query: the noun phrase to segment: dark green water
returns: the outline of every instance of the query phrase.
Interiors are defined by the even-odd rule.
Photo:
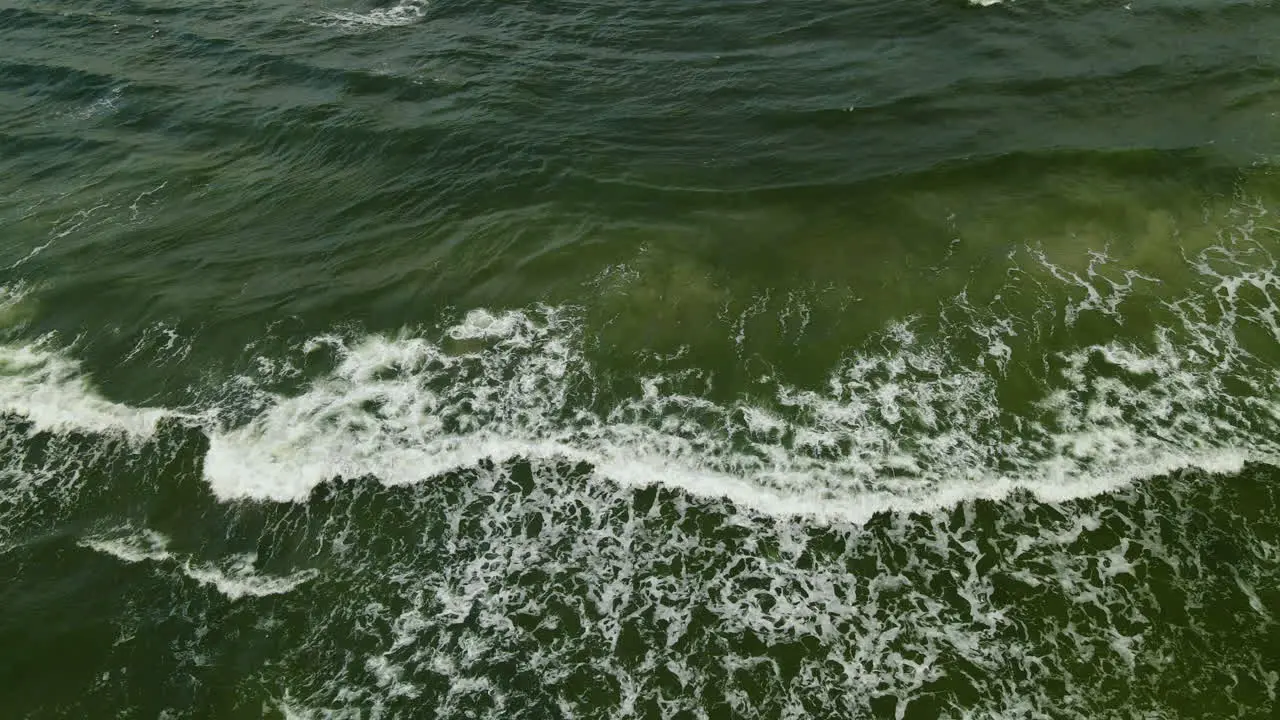
[[[1274,3],[1213,0],[1021,0],[982,7],[959,0],[416,2],[246,0],[0,2],[0,718],[1274,718],[1280,681],[1280,9]]]

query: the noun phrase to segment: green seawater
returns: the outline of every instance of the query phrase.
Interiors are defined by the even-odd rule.
[[[675,718],[1142,718],[1276,718],[1280,678],[1280,9],[1274,2],[1219,0],[786,0],[496,2],[492,0],[0,0],[0,718]]]

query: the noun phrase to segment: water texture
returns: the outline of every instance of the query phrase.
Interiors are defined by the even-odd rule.
[[[486,0],[0,2],[0,716],[18,718],[1273,718],[1280,686],[1280,12],[1273,1],[909,0],[498,3]]]

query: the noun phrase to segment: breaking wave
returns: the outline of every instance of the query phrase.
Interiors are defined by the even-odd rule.
[[[310,339],[288,357],[258,358],[257,370],[228,381],[205,405],[171,410],[129,407],[100,398],[67,355],[40,343],[3,349],[0,407],[44,430],[114,431],[145,439],[166,414],[201,428],[210,437],[203,475],[218,498],[300,501],[327,479],[372,476],[389,485],[415,483],[486,461],[585,462],[600,480],[634,488],[663,483],[704,497],[722,497],[759,512],[862,523],[881,511],[928,511],[975,499],[997,499],[1022,490],[1050,502],[1086,497],[1183,468],[1236,473],[1248,462],[1277,463],[1278,380],[1265,361],[1270,347],[1247,349],[1236,333],[1260,328],[1280,340],[1274,299],[1280,286],[1271,257],[1257,245],[1210,248],[1187,261],[1204,283],[1191,295],[1165,303],[1164,319],[1146,340],[1115,340],[1029,355],[1022,337],[1035,331],[1029,320],[954,298],[937,318],[896,321],[847,356],[818,388],[798,386],[764,375],[736,400],[721,402],[696,389],[715,386],[716,376],[676,362],[649,375],[606,383],[585,352],[588,330],[576,308],[547,306],[507,311],[472,310],[454,325],[397,335],[328,335]],[[1121,272],[1122,283],[1091,264],[1086,273],[1068,272],[1040,258],[1041,270],[1075,294],[1059,311],[1068,324],[1084,314],[1119,315],[1136,279]],[[332,369],[290,394],[278,388],[319,355]]]

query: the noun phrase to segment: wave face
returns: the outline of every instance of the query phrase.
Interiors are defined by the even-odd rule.
[[[553,718],[1273,718],[1280,685],[1280,221],[1280,16],[1264,3],[933,2],[377,2],[146,4],[93,1],[0,8],[0,621],[0,679],[0,718]]]

